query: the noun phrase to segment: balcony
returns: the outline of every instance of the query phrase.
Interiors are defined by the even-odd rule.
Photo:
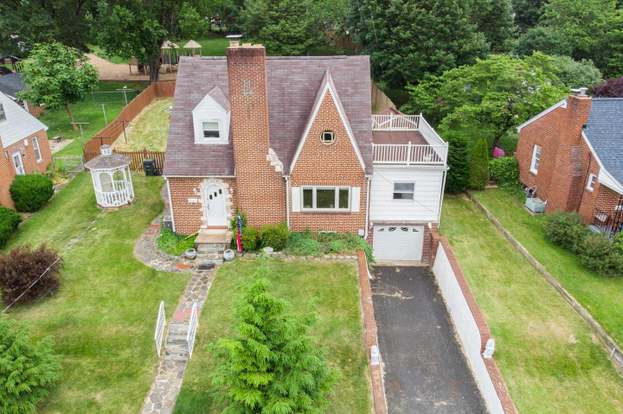
[[[446,165],[448,150],[448,144],[435,132],[422,115],[408,115],[397,113],[372,115],[373,147],[373,160],[374,164],[395,165]]]

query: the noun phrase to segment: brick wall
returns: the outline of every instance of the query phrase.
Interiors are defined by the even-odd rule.
[[[168,177],[171,194],[172,212],[176,233],[181,234],[193,234],[199,231],[201,227],[208,224],[204,223],[203,202],[201,192],[201,188],[206,179],[197,177]],[[225,204],[230,216],[235,213],[236,197],[236,181],[232,178],[225,178],[223,179],[207,179],[208,180],[222,182],[228,193],[229,202]]]
[[[567,98],[567,108],[559,107],[537,120],[523,128],[520,132],[517,150],[515,155],[519,162],[520,174],[520,180],[526,185],[532,187],[537,186],[537,195],[548,202],[546,212],[559,210],[572,211],[578,208],[582,194],[582,186],[586,178],[586,163],[588,159],[588,153],[582,141],[581,135],[582,127],[587,121],[591,106],[591,98],[572,95]],[[530,172],[534,144],[542,146],[541,159],[537,175]]]
[[[265,57],[265,48],[261,46],[245,46],[227,48],[229,95],[231,110],[231,131],[234,155],[236,182],[238,192],[237,199],[237,207],[247,215],[249,225],[257,227],[265,224],[282,222],[286,220],[285,203],[285,181],[280,173],[276,172],[267,159],[269,147],[269,127]]]
[[[342,122],[337,109],[329,93],[325,96],[315,119],[305,140],[302,150],[290,176],[291,187],[322,185],[360,187],[359,212],[355,213],[315,213],[301,212],[291,213],[291,225],[293,230],[298,231],[308,229],[318,231],[324,230],[356,233],[360,229],[365,229],[366,193],[367,189],[365,175],[354,149],[348,137],[346,128]],[[326,130],[332,130],[335,134],[335,142],[330,145],[323,144],[320,139],[321,133]]]
[[[16,174],[14,165],[12,159],[12,154],[19,151],[22,155],[22,161],[27,174],[38,172],[44,174],[52,159],[46,131],[41,130],[3,149],[0,155],[0,205],[13,208],[13,202],[10,195],[9,188]],[[36,162],[32,140],[36,136],[37,136],[42,159],[40,162]],[[25,141],[28,141],[28,146],[24,145]]]

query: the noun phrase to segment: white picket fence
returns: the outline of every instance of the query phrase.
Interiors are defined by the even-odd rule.
[[[161,301],[159,307],[154,337],[157,354],[159,358],[161,354],[162,345],[164,338],[164,332],[166,325],[166,319],[164,301]]]
[[[198,323],[198,307],[196,302],[194,302],[192,308],[186,339],[187,340],[188,352],[189,360],[192,355]]]

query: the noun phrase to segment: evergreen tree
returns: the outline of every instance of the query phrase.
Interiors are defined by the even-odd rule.
[[[512,0],[512,3],[515,23],[522,34],[532,27],[536,26],[542,14],[543,5],[546,3],[546,0]]]
[[[447,173],[446,186],[446,191],[450,193],[458,193],[464,191],[467,186],[469,174],[468,165],[468,147],[467,142],[463,137],[458,137],[453,139],[449,140],[449,146],[448,163],[449,169]]]
[[[220,362],[213,380],[216,385],[221,387],[228,405],[224,413],[321,413],[327,404],[327,396],[335,380],[333,372],[327,365],[321,353],[313,344],[307,333],[310,324],[309,320],[300,320],[284,315],[285,303],[267,293],[267,281],[261,277],[268,271],[264,262],[257,271],[256,281],[250,286],[237,310],[239,321],[237,338],[219,340],[217,348]]]
[[[469,166],[469,177],[468,188],[476,190],[480,190],[484,189],[489,177],[488,164],[489,160],[488,153],[488,146],[487,141],[483,138],[479,138],[474,145],[473,143],[470,153]]]
[[[437,0],[433,2],[426,0],[397,0],[389,1],[367,0],[352,0],[351,5],[351,23],[355,37],[371,57],[375,78],[386,82],[389,86],[402,88],[407,83],[417,84],[427,74],[439,74],[454,67],[474,62],[476,57],[484,57],[488,51],[488,45],[484,35],[478,31],[472,20],[470,3],[458,0]]]
[[[484,34],[493,52],[504,52],[510,50],[513,37],[515,30],[511,0],[472,0],[472,20],[476,25],[478,30]]]

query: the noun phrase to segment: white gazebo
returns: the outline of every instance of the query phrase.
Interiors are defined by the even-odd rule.
[[[98,205],[105,208],[117,207],[131,203],[134,198],[133,186],[129,166],[131,161],[128,157],[113,153],[112,148],[108,145],[102,145],[100,149],[101,155],[87,162],[84,167],[90,170],[97,203]]]
[[[202,46],[197,42],[191,39],[183,46],[184,49],[190,51],[187,53],[191,56],[196,56],[201,54]]]

